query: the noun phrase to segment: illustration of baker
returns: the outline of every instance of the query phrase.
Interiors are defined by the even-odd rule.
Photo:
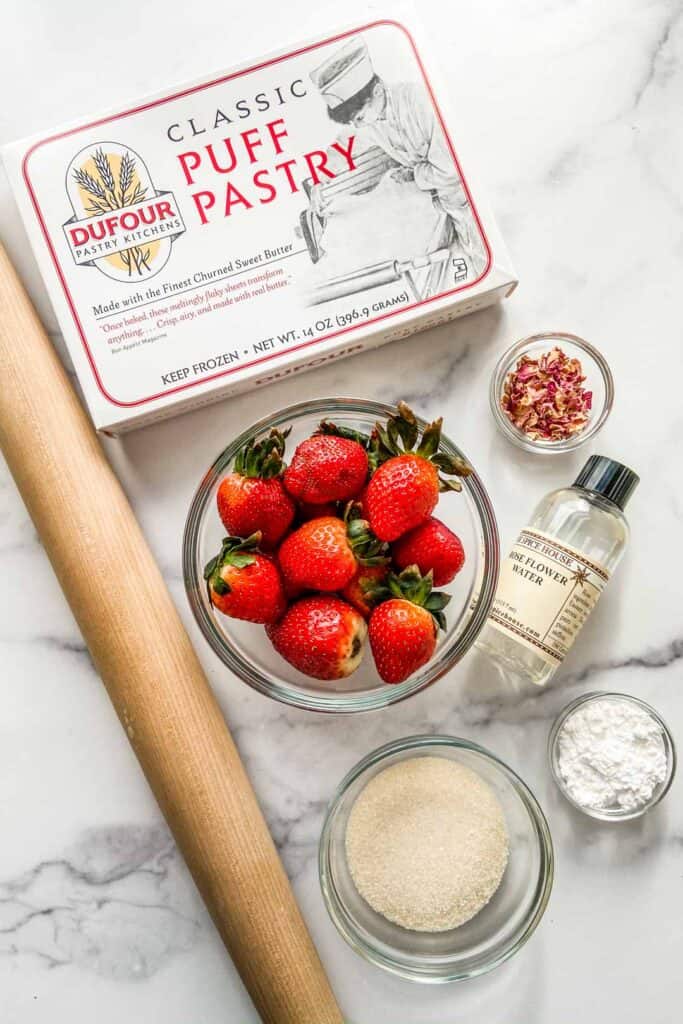
[[[339,209],[339,200],[353,195],[362,196],[382,182],[389,181],[403,187],[390,193],[388,186],[378,191],[366,212],[373,221],[372,230],[379,228],[380,220],[386,221],[392,196],[401,197],[392,207],[397,219],[414,217],[434,227],[422,251],[442,254],[446,248],[451,256],[450,266],[460,267],[459,279],[475,279],[487,264],[484,245],[464,187],[425,88],[413,82],[390,83],[377,76],[364,38],[357,36],[349,40],[309,74],[324,100],[329,118],[341,126],[349,126],[355,133],[356,172],[347,172],[331,187],[309,189],[310,208],[303,228],[314,262],[330,247],[327,236],[329,223]],[[422,289],[422,296],[447,288],[444,276],[445,268],[443,258],[440,267],[432,269]],[[383,191],[387,195],[386,208],[381,211],[376,201]],[[409,192],[421,193],[412,204],[406,201]],[[348,195],[344,198],[342,180],[345,176]],[[419,232],[410,231],[410,236],[419,238]]]

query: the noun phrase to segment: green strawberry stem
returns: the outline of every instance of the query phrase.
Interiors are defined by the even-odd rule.
[[[210,560],[205,566],[203,576],[209,586],[219,595],[224,595],[230,592],[230,587],[222,577],[221,570],[225,565],[231,565],[238,568],[243,568],[255,562],[256,560],[253,553],[259,546],[262,536],[261,531],[257,531],[245,539],[237,537],[227,537],[223,540],[219,554]]]
[[[284,472],[285,464],[283,460],[285,449],[285,441],[291,431],[291,427],[282,432],[273,427],[267,437],[258,441],[253,437],[237,454],[234,461],[234,471],[240,475],[251,478],[257,478],[268,479],[280,476]]]
[[[324,420],[319,423],[318,428],[315,432],[318,435],[335,436],[355,441],[367,450],[370,444],[371,436],[364,433],[347,427],[336,425],[330,421]]]
[[[447,626],[444,610],[451,599],[450,595],[432,590],[433,584],[433,574],[431,570],[423,576],[416,565],[410,565],[399,574],[389,573],[383,599],[397,598],[408,601],[424,608],[431,613],[439,628],[445,631]]]
[[[387,598],[388,594],[388,588],[385,582],[371,579],[360,580],[360,589],[367,602],[370,606],[374,606]]]
[[[397,414],[389,417],[385,427],[378,422],[375,426],[370,442],[369,453],[370,466],[373,471],[384,462],[399,455],[413,453],[433,463],[439,471],[439,484],[442,491],[453,490],[458,491],[462,489],[459,480],[450,479],[446,477],[463,477],[471,474],[472,469],[461,457],[447,453],[441,449],[442,417],[425,426],[420,439],[419,426],[415,415],[405,402],[400,401],[397,406]]]
[[[362,518],[362,508],[359,503],[352,501],[346,505],[343,518],[347,528],[347,539],[356,559],[361,565],[368,566],[386,565],[390,562],[389,551],[389,545],[385,542],[380,541],[372,532],[368,522]]]

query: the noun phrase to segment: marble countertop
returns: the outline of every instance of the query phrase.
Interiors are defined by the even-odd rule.
[[[678,0],[533,0],[451,3],[427,0],[421,5],[471,142],[478,151],[497,217],[518,269],[521,286],[507,304],[380,350],[105,443],[224,708],[345,1014],[351,1024],[535,1024],[582,1020],[590,1024],[670,1024],[679,1011],[683,902],[683,779],[656,811],[642,821],[611,827],[582,820],[559,798],[547,770],[545,744],[552,718],[569,699],[592,688],[622,689],[652,702],[683,738],[680,591],[683,490],[681,485],[680,304],[683,150],[679,108],[683,77],[683,4]],[[472,654],[436,686],[400,706],[350,721],[289,710],[250,691],[217,662],[191,620],[180,576],[179,540],[189,499],[204,468],[239,426],[285,404],[315,396],[350,394],[391,401],[404,396],[424,415],[441,413],[491,491],[505,548],[540,495],[572,479],[587,452],[548,460],[521,454],[496,435],[487,406],[488,375],[503,346],[538,329],[571,330],[597,343],[616,375],[617,405],[595,449],[627,462],[643,480],[631,506],[632,542],[625,561],[556,681],[539,695],[512,703],[499,698],[483,663]],[[257,1019],[175,849],[96,674],[13,482],[4,468],[0,471],[0,644],[3,708],[0,718],[0,1018],[4,1024],[118,1023],[255,1024]],[[325,805],[339,780],[361,756],[382,742],[417,731],[460,734],[493,749],[530,783],[548,815],[557,854],[556,882],[547,914],[530,943],[509,964],[476,981],[433,989],[403,982],[365,964],[345,945],[326,916],[318,885],[315,851]],[[116,8],[77,1],[5,0],[0,58],[0,143],[283,44],[304,24],[311,33],[341,15],[326,2],[312,14],[304,0],[267,4],[259,13],[207,0],[189,15],[186,4],[119,0]],[[0,179],[0,234],[20,268],[61,352],[62,342],[5,182]]]

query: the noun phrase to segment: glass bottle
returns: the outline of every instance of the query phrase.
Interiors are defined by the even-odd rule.
[[[572,486],[551,492],[540,501],[527,526],[520,534],[503,566],[492,610],[476,644],[496,665],[505,677],[521,684],[545,685],[559,667],[621,558],[630,532],[623,510],[640,477],[623,465],[603,456],[591,456]]]

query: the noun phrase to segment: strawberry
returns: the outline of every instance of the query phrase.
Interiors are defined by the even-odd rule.
[[[432,573],[422,576],[416,566],[410,566],[399,575],[391,573],[388,578],[388,590],[392,596],[377,606],[372,612],[369,624],[369,639],[378,672],[383,681],[390,684],[401,683],[429,661],[435,650],[438,627],[445,629],[446,625],[443,609],[450,599],[449,595],[432,592]]]
[[[228,537],[224,539],[219,555],[210,560],[204,571],[211,603],[224,614],[231,617],[257,623],[272,623],[281,617],[287,606],[282,580],[278,567],[272,559],[257,550],[260,539],[258,532],[243,540],[236,537]]]
[[[369,531],[367,522],[360,518],[359,508],[351,503],[345,513],[345,519],[325,516],[306,522],[285,539],[278,552],[278,560],[288,590],[313,590],[327,592],[341,590],[354,577],[358,564],[381,564],[387,562],[386,546],[375,539]]]
[[[258,442],[252,439],[237,454],[232,471],[220,484],[217,496],[218,511],[224,526],[231,536],[247,537],[259,530],[262,536],[261,545],[266,550],[273,549],[291,526],[296,511],[294,503],[286,491],[281,478],[284,468],[283,457],[287,432],[283,433],[274,429],[266,438]]]
[[[266,627],[267,634],[278,653],[298,670],[314,678],[328,680],[343,678],[355,671],[361,661],[368,627],[361,615],[347,603],[332,595],[316,595],[303,598],[291,606],[279,621]]]
[[[298,445],[284,476],[284,483],[288,493],[301,502],[312,504],[322,504],[339,501],[346,501],[354,497],[362,488],[368,475],[368,457],[365,448],[356,438],[361,436],[323,421],[318,432]]]
[[[442,521],[433,516],[398,539],[392,550],[393,562],[400,570],[415,564],[423,574],[432,571],[434,586],[442,586],[451,582],[464,565],[465,559],[464,549],[459,537],[448,528]]]
[[[440,490],[461,490],[460,481],[444,479],[438,472],[461,476],[469,475],[471,469],[461,457],[440,451],[442,419],[437,420],[425,427],[420,441],[418,424],[414,415],[405,403],[399,402],[397,415],[389,417],[386,427],[376,424],[371,443],[370,464],[375,470],[366,488],[363,510],[375,535],[382,541],[393,541],[429,518],[437,503]]]
[[[341,591],[341,596],[351,604],[368,620],[373,608],[379,599],[384,594],[383,585],[388,575],[389,570],[386,565],[359,565],[354,576]]]

